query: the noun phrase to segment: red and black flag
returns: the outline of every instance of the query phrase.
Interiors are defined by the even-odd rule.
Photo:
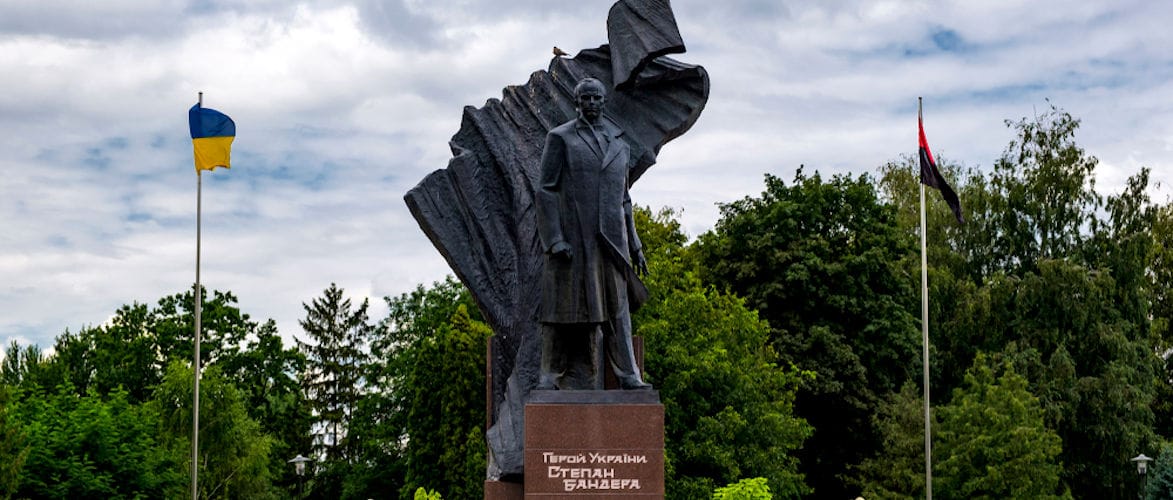
[[[919,151],[921,184],[938,189],[956,217],[959,223],[964,223],[958,196],[950,186],[940,172],[928,146],[923,127],[923,120],[920,108],[918,104]]]

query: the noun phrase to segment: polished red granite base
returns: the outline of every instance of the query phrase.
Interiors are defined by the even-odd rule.
[[[566,498],[664,498],[664,412],[657,391],[533,391],[525,410],[525,458],[524,491],[526,500]]]

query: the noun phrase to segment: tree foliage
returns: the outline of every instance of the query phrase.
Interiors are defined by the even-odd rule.
[[[881,443],[877,455],[865,459],[855,469],[856,474],[852,481],[861,489],[863,498],[878,500],[925,497],[925,481],[924,400],[919,388],[909,381],[897,392],[889,394],[877,407],[874,424],[881,437]],[[939,434],[940,428],[932,412],[930,428]]]
[[[370,361],[363,369],[369,389],[357,406],[349,430],[357,447],[358,459],[344,473],[342,498],[370,498],[403,491],[408,471],[408,444],[413,431],[419,440],[445,439],[439,436],[425,436],[410,418],[416,392],[411,389],[414,382],[433,383],[437,372],[463,380],[484,376],[483,363],[460,367],[459,373],[433,371],[431,378],[422,376],[423,370],[441,368],[424,362],[425,350],[434,349],[435,338],[441,330],[453,328],[451,321],[462,306],[473,324],[480,323],[479,313],[466,288],[450,276],[427,287],[419,285],[413,291],[385,299],[389,312],[372,332]],[[470,426],[460,431],[466,434],[472,432],[474,426],[483,426],[483,395],[471,403],[482,408],[481,419],[469,421]],[[483,359],[483,344],[472,351]],[[476,437],[483,442],[483,434]]]
[[[1094,190],[1094,171],[1098,161],[1075,143],[1074,136],[1080,121],[1052,105],[1043,115],[1005,123],[1017,132],[994,167],[990,182],[993,202],[979,220],[983,230],[994,242],[993,252],[989,255],[995,268],[1015,275],[1037,270],[1037,263],[1047,260],[1070,258],[1086,250],[1087,229],[1096,223],[1095,212],[1102,204],[1102,199]]]
[[[230,381],[240,392],[249,418],[259,424],[261,431],[272,438],[269,468],[276,484],[292,489],[298,481],[294,468],[287,464],[287,460],[296,455],[309,453],[311,448],[311,416],[309,403],[305,398],[299,383],[299,375],[305,371],[306,357],[295,348],[286,349],[273,321],[269,320],[255,329],[242,348],[224,356],[216,365],[225,380]]]
[[[20,346],[14,339],[7,348],[3,359],[0,363],[0,385],[6,385],[10,387],[39,387],[46,383],[48,378],[45,367],[45,360],[39,347],[35,345]]]
[[[649,275],[644,278],[653,294],[634,318],[636,333],[646,339],[646,377],[659,388],[665,408],[667,457],[669,470],[666,483],[669,498],[708,498],[717,486],[752,477],[766,478],[773,492],[788,498],[810,492],[800,472],[795,454],[811,431],[805,421],[794,416],[793,403],[799,380],[811,377],[780,361],[770,342],[768,326],[739,298],[702,285],[693,260],[681,243],[685,240],[667,210],[654,217],[645,209],[638,209],[636,215],[649,261]]]
[[[714,491],[713,500],[771,500],[773,497],[765,478],[749,478],[721,487]]]
[[[192,295],[190,291],[161,298],[155,307],[136,304],[121,307],[106,324],[58,335],[51,356],[44,356],[36,346],[12,346],[0,370],[2,379],[19,387],[13,398],[11,419],[30,436],[50,433],[54,438],[29,448],[18,491],[40,491],[52,499],[71,491],[87,492],[82,497],[118,498],[124,496],[155,498],[181,496],[190,479],[192,340],[194,328]],[[270,478],[288,474],[284,460],[271,454],[272,449],[293,449],[286,441],[308,441],[308,423],[294,376],[299,369],[300,354],[283,348],[272,320],[260,326],[235,306],[236,298],[229,292],[215,292],[203,302],[202,364],[206,366],[202,392],[201,449],[207,463],[201,473],[201,495],[222,498],[264,498],[276,495],[271,489]],[[227,369],[234,382],[229,384],[220,374]],[[77,448],[78,442],[94,441],[88,448]],[[63,473],[75,479],[63,482]]]
[[[13,415],[24,424],[28,447],[15,498],[168,498],[182,495],[183,479],[178,466],[182,457],[159,443],[159,415],[150,408],[132,404],[127,393],[119,388],[101,398],[93,388],[85,397],[78,397],[72,387],[65,385],[50,393],[36,389],[14,405]]]
[[[1158,433],[1168,439],[1173,438],[1173,327],[1173,295],[1168,284],[1173,283],[1173,203],[1167,203],[1156,209],[1152,231],[1153,245],[1152,263],[1148,273],[1152,284],[1152,329],[1156,339],[1156,351],[1163,356],[1163,369],[1160,374],[1161,383],[1157,385],[1158,393],[1154,406],[1157,421],[1156,428]]]
[[[10,387],[4,383],[0,383],[0,499],[8,499],[14,494],[19,483],[19,476],[28,453],[29,447],[26,441],[26,435],[18,419],[13,415],[11,403],[12,396]]]
[[[849,496],[843,476],[849,467],[874,453],[879,442],[870,420],[880,399],[918,372],[919,339],[913,314],[916,302],[909,270],[901,265],[913,248],[909,239],[898,230],[895,208],[880,201],[870,176],[837,176],[826,182],[818,173],[808,176],[800,168],[791,186],[767,174],[765,191],[758,197],[748,197],[720,207],[722,215],[714,230],[700,237],[699,248],[704,278],[746,298],[748,308],[757,310],[769,323],[771,339],[783,367],[792,364],[817,375],[803,383],[795,404],[796,414],[814,425],[816,431],[801,453],[802,471],[819,496]]]
[[[368,341],[373,327],[368,321],[367,313],[369,302],[365,300],[352,310],[351,300],[343,297],[343,290],[332,283],[324,292],[323,296],[303,305],[307,316],[299,322],[306,336],[304,340],[295,338],[299,347],[306,354],[306,370],[301,380],[314,415],[316,439],[314,445],[327,461],[352,461],[356,443],[346,438],[352,414],[361,399],[364,382],[363,371],[367,356],[364,347]]]
[[[67,331],[55,339],[52,357],[44,357],[37,346],[15,347],[17,357],[7,357],[0,371],[0,378],[27,388],[37,387],[45,391],[53,391],[61,385],[69,385],[80,396],[86,396],[92,388],[100,395],[105,395],[119,388],[123,389],[132,403],[138,404],[151,399],[152,392],[160,382],[171,360],[193,360],[194,314],[193,292],[187,291],[161,298],[155,307],[137,303],[120,307],[106,323],[98,327],[86,327],[75,333]],[[239,352],[245,339],[255,335],[259,325],[236,307],[237,298],[230,292],[213,291],[210,298],[205,292],[201,318],[201,364],[206,366]]]
[[[1161,306],[1167,284],[1156,279],[1168,272],[1161,258],[1160,211],[1149,201],[1147,168],[1130,177],[1121,192],[1102,196],[1093,189],[1096,160],[1074,142],[1079,121],[1054,106],[1039,117],[1007,123],[1017,134],[990,174],[968,168],[957,185],[968,214],[966,225],[943,224],[936,206],[929,213],[930,312],[933,349],[933,391],[941,395],[963,384],[964,371],[981,351],[1004,360],[1028,380],[1028,390],[1039,398],[1047,427],[1062,437],[1063,480],[1075,495],[1090,498],[1126,498],[1132,494],[1119,486],[1134,484],[1121,461],[1154,444],[1159,394],[1169,394],[1169,376],[1163,372],[1159,339],[1167,316]],[[899,218],[904,234],[916,234],[913,168],[891,164],[883,168],[885,197],[901,205]]]
[[[200,498],[270,498],[277,495],[271,487],[270,455],[274,439],[262,431],[259,423],[249,416],[245,406],[245,396],[237,387],[223,377],[218,366],[213,365],[201,373],[200,390],[199,482]],[[162,445],[185,458],[185,481],[190,484],[193,384],[193,373],[190,366],[176,360],[170,364],[162,383],[147,408],[151,408],[161,416]]]
[[[1147,498],[1156,499],[1173,498],[1173,444],[1167,442],[1162,445],[1155,461],[1148,465],[1145,494]]]
[[[942,499],[1007,498],[1057,499],[1072,497],[1059,481],[1062,467],[1058,459],[1062,446],[1059,436],[1045,425],[1042,405],[1028,390],[1026,380],[1007,366],[996,376],[995,368],[988,358],[980,354],[965,377],[965,385],[955,390],[950,403],[938,409],[940,417],[938,472],[935,490]]]
[[[485,409],[485,345],[492,331],[483,323],[472,320],[465,306],[460,305],[449,321],[438,328],[432,336],[420,338],[412,367],[403,387],[411,399],[406,430],[407,440],[404,456],[406,473],[402,497],[422,486],[434,487],[441,495],[450,498],[475,498],[483,496],[485,461],[487,452],[484,435]]]
[[[437,492],[433,490],[428,490],[423,487],[419,487],[414,493],[413,498],[415,500],[442,500],[442,496]]]

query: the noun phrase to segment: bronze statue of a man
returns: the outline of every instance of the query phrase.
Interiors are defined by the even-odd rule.
[[[603,380],[598,334],[607,359],[622,389],[651,389],[641,378],[634,354],[630,312],[646,298],[646,291],[635,274],[646,271],[646,264],[634,224],[629,190],[630,172],[636,163],[619,127],[602,114],[607,94],[601,81],[587,77],[577,84],[574,91],[579,117],[552,129],[547,133],[536,200],[538,231],[545,252],[539,320],[542,324],[542,358],[538,389],[601,389]]]

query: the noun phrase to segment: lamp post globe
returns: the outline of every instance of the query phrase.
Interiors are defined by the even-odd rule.
[[[298,475],[299,499],[302,495],[303,481],[303,477],[305,473],[306,463],[313,460],[299,454],[295,457],[287,462],[292,463],[295,468],[295,473]]]
[[[1136,457],[1131,458],[1130,461],[1135,462],[1137,466],[1137,470],[1138,474],[1143,475],[1147,474],[1147,463],[1154,460],[1153,458],[1147,456],[1142,453]]]
[[[1147,481],[1147,464],[1155,459],[1141,453],[1137,456],[1130,459],[1130,461],[1135,462],[1137,467],[1137,472],[1141,479],[1141,490],[1139,493],[1138,498],[1144,499],[1146,497]]]
[[[295,469],[297,476],[304,476],[305,468],[305,463],[313,460],[308,458],[307,458],[299,454],[295,457],[287,462],[294,464]]]

